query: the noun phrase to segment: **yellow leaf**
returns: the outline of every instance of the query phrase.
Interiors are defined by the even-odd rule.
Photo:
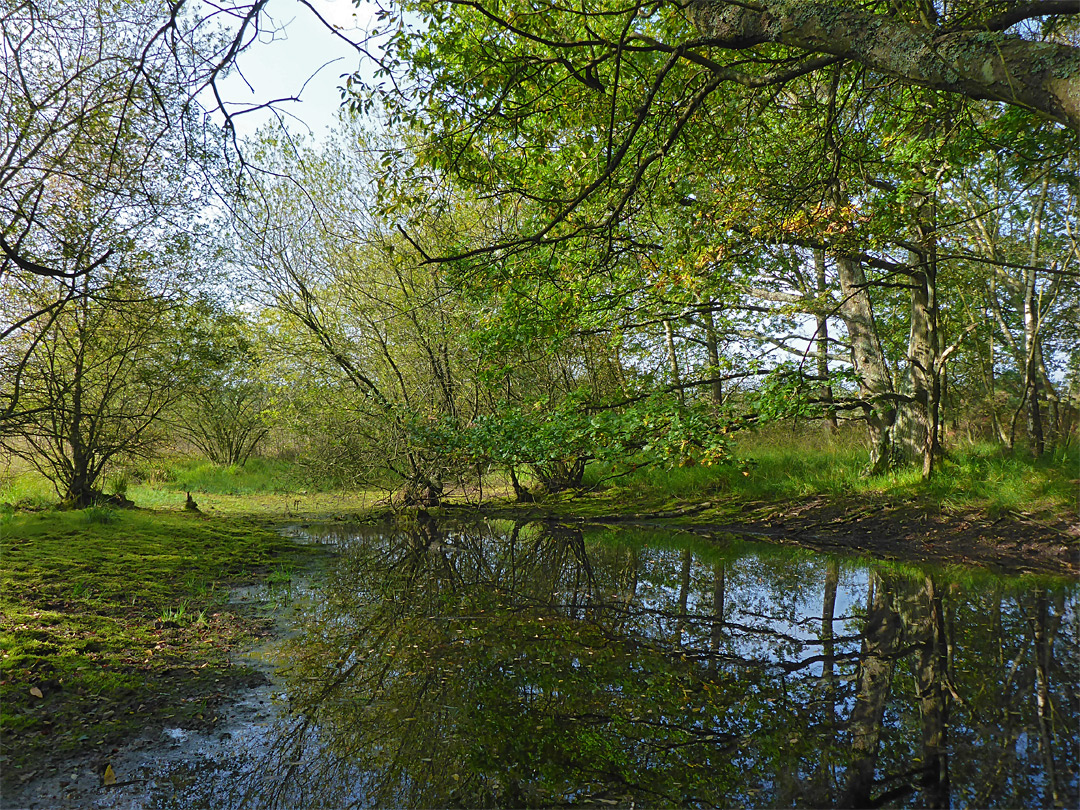
[[[31,695],[38,698],[42,698],[43,694],[39,687],[33,685],[29,691]]]
[[[117,779],[113,768],[110,763],[105,770],[103,778],[103,784],[106,786],[116,785]]]

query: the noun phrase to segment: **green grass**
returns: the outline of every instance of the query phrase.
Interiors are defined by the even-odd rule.
[[[1069,452],[1059,451],[1035,460],[1020,452],[1010,454],[995,445],[985,444],[972,446],[954,452],[942,467],[941,473],[929,482],[916,485],[927,495],[939,501],[945,508],[973,503],[981,504],[994,516],[1009,512],[1050,512],[1056,510],[1076,511],[1080,473],[1080,454],[1074,446]]]
[[[0,504],[9,504],[19,508],[33,510],[46,508],[56,504],[58,500],[57,492],[51,483],[35,471],[0,470]]]
[[[234,495],[291,492],[309,488],[302,468],[295,463],[279,459],[252,458],[243,466],[233,465],[223,466],[200,458],[186,457],[175,457],[131,466],[126,471],[129,490],[144,493],[149,490]]]
[[[820,431],[790,432],[776,429],[742,437],[735,449],[735,460],[730,465],[643,469],[611,482],[624,501],[653,505],[668,499],[690,500],[723,497],[744,501],[776,501],[802,499],[816,495],[836,497],[881,496],[923,499],[938,503],[944,509],[979,509],[994,515],[1008,512],[1047,513],[1076,510],[1080,472],[1080,454],[1074,446],[1069,452],[1058,451],[1035,461],[1022,451],[1010,452],[992,443],[953,447],[930,481],[921,481],[921,470],[913,466],[876,476],[863,475],[869,461],[859,433],[853,431],[832,435]]]
[[[236,520],[215,520],[193,515],[95,509],[69,512],[3,513],[0,517],[0,719],[5,771],[18,770],[37,758],[114,742],[151,722],[211,722],[212,700],[229,680],[248,675],[230,666],[229,650],[247,639],[256,625],[254,617],[240,616],[227,604],[230,586],[265,579],[271,571],[289,567],[307,552],[273,532]]]

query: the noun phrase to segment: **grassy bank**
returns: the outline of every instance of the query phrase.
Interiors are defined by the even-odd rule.
[[[743,510],[747,504],[769,503],[778,507],[820,496],[841,502],[860,499],[914,501],[948,512],[975,512],[994,518],[1012,513],[1039,515],[1076,515],[1080,490],[1080,452],[1076,447],[1049,453],[1036,461],[1020,449],[1013,453],[996,444],[953,444],[930,482],[922,482],[919,469],[913,466],[874,476],[864,475],[868,462],[863,430],[848,428],[834,434],[812,429],[789,430],[780,426],[740,436],[730,463],[713,466],[656,467],[627,472],[626,468],[590,464],[581,490],[544,498],[548,507],[587,515],[597,512],[641,512],[705,500]],[[160,510],[181,510],[190,491],[205,514],[270,520],[317,519],[354,520],[389,510],[388,490],[338,490],[305,478],[303,466],[286,460],[254,458],[242,467],[217,465],[202,459],[174,456],[137,464],[107,478],[105,492],[122,492],[139,507]],[[0,501],[31,509],[47,508],[58,499],[50,484],[35,472],[0,474]],[[502,472],[485,477],[483,498],[491,504],[511,497],[512,488]],[[449,500],[475,502],[480,492],[473,486],[467,499],[449,481]]]
[[[200,458],[173,456],[138,463],[107,476],[102,485],[106,494],[120,493],[131,499],[138,508],[165,511],[182,510],[189,492],[204,513],[211,516],[278,521],[308,518],[338,518],[355,519],[387,499],[387,491],[330,489],[305,479],[301,466],[284,460],[253,458],[244,466],[215,464]],[[59,499],[54,487],[36,471],[25,469],[0,470],[0,504],[10,504],[21,510],[40,510],[55,507]]]
[[[737,463],[723,466],[644,470],[604,482],[602,476],[594,474],[593,483],[608,499],[652,508],[669,501],[728,500],[742,504],[750,502],[798,502],[817,495],[838,499],[875,498],[918,500],[946,511],[976,511],[995,517],[1012,512],[1035,514],[1076,514],[1080,468],[1080,453],[1075,449],[1048,454],[1036,461],[1023,452],[1011,452],[994,444],[975,444],[953,448],[930,482],[922,482],[920,470],[910,467],[875,476],[863,475],[869,459],[858,434],[831,436],[821,432],[798,434],[776,431],[745,437],[736,448]]]
[[[20,780],[63,756],[89,752],[107,753],[112,745],[146,727],[165,722],[190,727],[213,723],[215,706],[237,683],[252,679],[253,673],[230,662],[233,651],[260,631],[261,621],[229,604],[230,589],[239,584],[286,579],[308,554],[273,532],[236,520],[225,521],[192,514],[94,508],[80,511],[4,512],[0,516],[0,716],[4,780]]]

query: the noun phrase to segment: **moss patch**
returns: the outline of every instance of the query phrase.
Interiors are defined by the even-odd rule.
[[[240,683],[251,682],[255,674],[230,662],[230,651],[263,631],[266,623],[228,603],[232,586],[256,582],[317,552],[300,548],[281,536],[250,523],[218,520],[197,515],[95,509],[72,512],[8,513],[0,516],[0,746],[5,781],[19,778],[48,760],[103,749],[152,724],[212,725],[216,705]]]

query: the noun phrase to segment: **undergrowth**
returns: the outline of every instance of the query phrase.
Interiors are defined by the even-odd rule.
[[[130,465],[125,472],[140,492],[153,489],[177,492],[188,491],[214,494],[237,495],[288,492],[310,487],[301,468],[292,462],[279,459],[254,457],[243,465],[221,465],[201,458],[189,457],[172,457],[148,463]]]

